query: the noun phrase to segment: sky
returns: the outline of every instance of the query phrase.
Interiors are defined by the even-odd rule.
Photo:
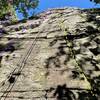
[[[66,7],[72,7],[85,8],[100,8],[100,4],[96,5],[95,4],[95,3],[89,1],[91,0],[39,0],[39,5],[38,6],[34,11],[35,13],[39,13],[44,11],[50,8]],[[17,12],[17,15],[20,20],[24,17],[21,16],[23,15]],[[30,17],[32,15],[32,11],[34,10],[30,10],[29,13]]]

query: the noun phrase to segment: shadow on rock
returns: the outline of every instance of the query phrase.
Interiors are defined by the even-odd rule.
[[[58,85],[53,95],[53,96],[57,98],[57,100],[76,100],[75,97],[75,96],[71,90],[66,87],[66,84],[62,85],[63,86],[59,85]]]

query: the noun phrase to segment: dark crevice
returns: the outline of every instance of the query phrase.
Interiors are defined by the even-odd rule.
[[[8,81],[9,81],[10,85],[11,84],[15,82],[15,77],[13,76],[11,76]]]

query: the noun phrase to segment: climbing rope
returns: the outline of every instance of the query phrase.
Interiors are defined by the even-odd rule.
[[[35,48],[38,37],[41,35],[41,29],[37,34],[33,41],[32,42],[32,43],[29,48],[26,52],[22,58],[23,59],[19,59],[18,63],[16,67],[17,68],[14,68],[13,72],[11,72],[8,78],[9,79],[7,79],[2,82],[4,84],[1,86],[4,86],[7,81],[8,83],[8,81],[13,79],[13,82],[9,84],[9,85],[6,89],[4,93],[0,96],[0,100],[4,99],[5,100],[6,100],[7,97],[15,85],[15,84],[17,81],[19,77],[19,75],[18,75],[14,77],[13,76],[15,72],[18,72],[20,75],[22,71],[25,67],[26,63],[29,58],[29,56],[30,56],[33,49]],[[44,27],[43,25],[42,27]],[[39,76],[40,78],[40,75]],[[1,88],[1,87],[0,86],[0,88]],[[8,91],[10,92],[7,92]]]

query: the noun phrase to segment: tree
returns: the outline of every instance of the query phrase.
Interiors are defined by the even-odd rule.
[[[99,4],[100,2],[100,0],[89,0],[97,4]]]
[[[24,17],[28,17],[28,10],[33,9],[35,9],[37,7],[39,0],[0,0],[0,16],[1,18],[4,14],[9,13],[12,15],[16,15],[15,14],[16,9],[17,11],[22,13]]]

